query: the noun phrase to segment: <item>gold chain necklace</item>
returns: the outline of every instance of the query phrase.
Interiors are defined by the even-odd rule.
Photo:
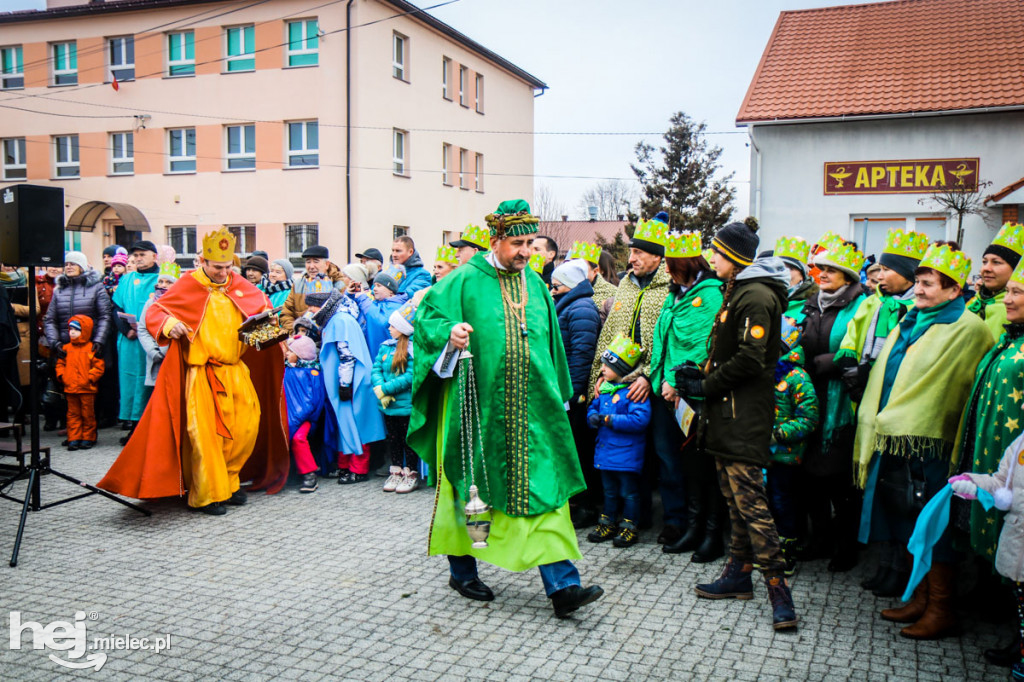
[[[528,302],[528,291],[525,280],[521,272],[519,275],[522,279],[522,301],[517,303],[512,299],[510,278],[500,273],[499,274],[499,284],[503,300],[508,304],[519,323],[522,336],[527,336],[528,332],[525,317],[525,307]],[[509,280],[508,284],[505,280]]]

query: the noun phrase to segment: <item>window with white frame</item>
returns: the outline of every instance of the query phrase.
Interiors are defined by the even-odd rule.
[[[451,162],[452,146],[447,143],[442,143],[442,184],[451,186],[450,170],[449,172]]]
[[[319,165],[318,121],[312,121],[287,122],[288,138],[288,168],[315,167]]]
[[[168,129],[168,150],[169,164],[168,169],[170,173],[183,172],[196,172],[196,157],[195,128]]]
[[[79,144],[78,135],[53,136],[55,154],[54,158],[55,178],[72,178],[79,177],[80,172],[79,161]]]
[[[241,255],[250,253],[256,249],[256,240],[255,225],[228,225],[227,227],[230,233],[235,236],[235,253]]]
[[[188,31],[168,33],[167,72],[169,77],[184,76],[195,76],[194,31]]]
[[[444,230],[442,233],[442,245],[446,246],[450,244],[452,235],[452,231],[448,230]]]
[[[403,236],[408,236],[409,232],[409,227],[400,225],[393,225],[393,239],[397,239]]]
[[[475,155],[474,180],[474,187],[476,192],[483,192],[483,176],[484,178],[483,167],[484,159],[483,154],[477,153]]]
[[[26,154],[26,138],[8,138],[3,140],[3,180],[11,180],[26,179],[27,175]]]
[[[408,81],[407,74],[408,38],[397,32],[393,32],[393,77],[404,81]]]
[[[135,74],[134,36],[123,36],[108,39],[108,66],[110,79],[121,82],[134,80]]]
[[[462,189],[468,189],[468,150],[460,147],[459,154],[459,187]]]
[[[478,73],[475,77],[475,109],[477,113],[484,114],[484,76]]]
[[[393,172],[397,175],[407,176],[408,172],[406,159],[407,157],[407,144],[408,132],[400,129],[393,129]]]
[[[20,89],[24,87],[24,76],[23,53],[22,45],[10,46],[0,48],[0,89],[6,90],[11,89]]]
[[[459,66],[459,99],[460,105],[468,108],[468,75],[469,77],[468,69],[464,66]]]
[[[74,85],[78,83],[77,64],[77,48],[75,40],[68,42],[54,43],[50,44],[52,65],[52,85]]]
[[[318,224],[286,224],[286,247],[287,257],[292,261],[293,265],[299,266],[303,266],[302,254],[306,249],[319,243],[318,228]]]
[[[319,33],[318,20],[314,18],[287,22],[286,26],[287,34],[287,44],[286,49],[287,63],[288,67],[307,66],[318,66],[318,51]]]
[[[248,170],[255,169],[256,162],[255,157],[255,124],[245,124],[243,125],[233,125],[225,127],[226,147],[226,170]]]
[[[190,259],[197,254],[196,247],[196,226],[167,226],[167,238],[168,242],[174,249],[179,259],[183,257]],[[191,263],[186,264],[191,268]]]
[[[129,175],[134,173],[134,144],[132,132],[117,132],[110,134],[111,164],[111,174],[120,175]]]
[[[229,72],[250,71],[255,69],[254,25],[230,27],[225,29],[226,47],[225,70]]]
[[[443,98],[450,101],[452,100],[451,91],[452,67],[452,60],[447,57],[443,57],[442,62],[442,94]]]
[[[81,232],[77,231],[65,230],[64,235],[64,245],[65,251],[81,251]]]

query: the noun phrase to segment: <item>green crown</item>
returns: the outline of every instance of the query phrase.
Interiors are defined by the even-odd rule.
[[[575,241],[566,256],[566,260],[581,258],[594,265],[598,265],[602,251],[602,247],[596,244],[584,242]]]
[[[1024,225],[1013,223],[1006,223],[1001,228],[992,243],[992,245],[999,245],[1011,250],[1019,255],[1024,255]]]
[[[1024,286],[1024,259],[1022,259],[1014,270],[1009,280],[1015,282]]]
[[[901,228],[894,228],[888,232],[883,253],[905,257],[920,261],[928,250],[929,240],[927,234],[911,231],[905,231]]]
[[[859,273],[865,261],[865,256],[855,245],[844,243],[820,255],[818,263],[828,265],[858,273]]]
[[[448,263],[457,266],[459,265],[458,254],[458,250],[454,247],[442,245],[437,248],[436,261]]]
[[[948,244],[939,246],[934,245],[930,246],[921,261],[919,267],[933,269],[949,277],[958,283],[960,287],[964,287],[972,266],[972,261],[964,252],[951,249]]]
[[[667,241],[669,232],[667,224],[653,219],[648,221],[642,221],[638,223],[634,232],[633,239],[641,240],[665,246]]]
[[[608,347],[606,351],[616,356],[630,367],[635,367],[643,352],[642,347],[621,333],[616,336]]]
[[[712,262],[712,258],[714,254],[714,250],[710,248],[705,248],[701,253],[701,254],[709,264]]]
[[[544,257],[541,253],[536,253],[531,255],[528,262],[530,268],[539,274],[543,274],[544,264]]]
[[[490,233],[487,228],[471,224],[466,226],[461,235],[460,239],[471,243],[479,247],[484,250],[490,250]]]
[[[493,214],[487,215],[485,219],[489,228],[490,237],[501,239],[508,237],[513,237],[534,234],[538,231],[539,218],[530,214],[530,206],[524,199],[502,201]]]
[[[181,273],[181,269],[179,265],[173,262],[165,262],[160,264],[159,269],[159,276],[167,276],[172,277],[176,280],[180,278]]]
[[[696,232],[684,232],[680,233],[671,233],[667,236],[665,257],[682,258],[696,257],[701,255],[702,242],[700,233]]]
[[[794,259],[806,265],[808,261],[810,250],[810,246],[802,237],[790,237],[784,236],[777,239],[774,249],[774,257],[786,257]]]
[[[837,247],[844,242],[843,238],[834,232],[830,231],[826,231],[818,240],[817,245],[821,248],[827,251],[830,251]]]

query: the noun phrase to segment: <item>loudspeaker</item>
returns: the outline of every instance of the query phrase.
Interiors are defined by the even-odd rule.
[[[51,266],[64,265],[64,204],[62,188],[19,184],[0,189],[0,261],[6,265],[31,266]]]

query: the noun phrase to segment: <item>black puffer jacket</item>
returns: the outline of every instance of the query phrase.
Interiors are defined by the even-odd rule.
[[[592,363],[596,352],[598,337],[601,325],[600,316],[593,302],[593,288],[589,281],[585,280],[569,291],[555,297],[555,307],[574,391],[573,400],[586,393]]]
[[[68,325],[71,317],[77,314],[86,315],[93,319],[95,324],[92,342],[104,344],[108,339],[112,317],[112,303],[102,283],[102,276],[92,268],[82,275],[75,277],[60,275],[45,317],[44,328],[47,346],[53,348],[69,342]]]

